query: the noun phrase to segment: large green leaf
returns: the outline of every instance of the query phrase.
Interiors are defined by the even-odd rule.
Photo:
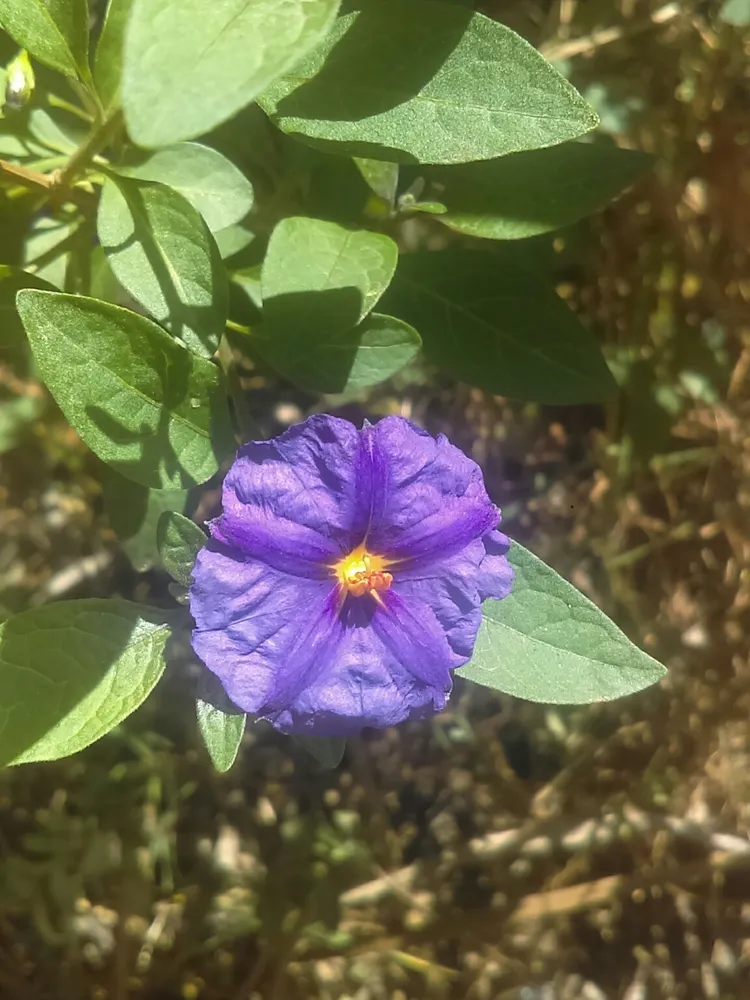
[[[41,62],[66,75],[88,79],[88,0],[0,0],[0,26],[21,46]]]
[[[216,350],[223,331],[228,305],[228,287],[226,274],[217,248],[204,221],[196,209],[178,192],[162,184],[119,178],[115,181],[106,178],[102,191],[97,220],[98,236],[114,274],[126,290],[190,349],[205,357],[211,357]]]
[[[303,57],[328,31],[339,5],[337,0],[188,0],[135,0],[126,35],[122,102],[130,135],[139,146],[156,147],[204,134],[233,115]]]
[[[133,0],[109,0],[101,33],[97,44],[94,62],[94,79],[101,102],[107,112],[112,111],[119,103],[123,58],[124,35]]]
[[[263,263],[261,280],[265,322],[268,336],[303,340],[308,336],[327,336],[351,328],[367,315],[388,286],[398,261],[397,243],[385,235],[363,230],[351,230],[337,224],[304,217],[291,217],[282,220],[273,231]]]
[[[547,284],[547,279],[513,264],[508,255],[456,250],[403,255],[394,281],[383,301],[383,308],[419,329],[426,355],[453,377],[499,395],[551,404],[591,402],[608,398],[616,386],[594,337]]]
[[[419,0],[384,0],[338,19],[325,41],[287,76],[274,83],[258,101],[284,131],[315,140],[341,144],[340,151],[368,157],[426,163],[458,163],[492,158],[520,150],[541,148],[579,137],[596,126],[598,117],[578,93],[534,48],[504,25],[459,7]]]
[[[16,306],[16,296],[18,291],[23,288],[31,288],[53,290],[53,286],[47,282],[25,271],[5,265],[0,265],[0,350],[15,348],[25,341],[25,333]]]
[[[513,542],[509,558],[516,571],[511,595],[501,601],[487,600],[482,607],[483,619],[471,661],[456,672],[475,682],[515,696],[533,701],[561,704],[587,703],[610,700],[636,692],[657,682],[666,672],[663,666],[630,642],[623,632],[594,604],[529,551]]]
[[[139,707],[157,683],[165,667],[163,652],[170,630],[156,610],[118,599],[102,600],[91,599],[62,602],[23,613],[0,626],[0,764],[19,763],[55,759],[75,753],[103,736]]]
[[[184,512],[190,494],[185,490],[160,490],[150,489],[123,476],[105,464],[102,468],[102,480],[104,507],[112,528],[117,535],[125,552],[136,570],[142,572],[160,564],[157,536],[157,528],[161,515],[168,511]]]
[[[157,538],[160,558],[164,567],[174,580],[187,588],[190,584],[192,571],[198,551],[205,545],[208,539],[205,534],[195,522],[173,511],[168,511],[163,514],[158,523]]]
[[[492,239],[519,239],[554,230],[575,222],[601,208],[632,183],[653,162],[649,154],[619,148],[608,143],[568,143],[546,149],[515,153],[495,160],[433,169],[426,175],[437,185],[436,196],[448,211],[437,216],[440,222],[467,235]]]
[[[199,729],[207,750],[216,770],[220,772],[228,771],[236,759],[246,727],[247,716],[229,700],[218,680],[214,675],[204,670],[199,681],[199,695],[196,701],[196,713]]]
[[[202,215],[210,230],[215,233],[238,222],[246,216],[253,204],[253,189],[250,182],[235,165],[215,149],[196,143],[183,142],[159,150],[135,167],[118,168],[118,172],[146,181],[159,182],[176,190]]]
[[[69,421],[95,454],[127,477],[155,489],[185,489],[209,479],[218,469],[218,457],[232,453],[233,443],[225,392],[219,371],[214,365],[188,352],[152,322],[125,309],[93,299],[52,292],[22,290],[16,300],[40,374]]]
[[[418,333],[404,321],[391,316],[372,313],[355,327],[323,337],[311,331],[307,337],[290,341],[281,335],[266,339],[263,327],[253,339],[253,345],[270,365],[300,386],[319,393],[333,394],[360,390],[387,380],[414,358],[421,346],[421,339]]]

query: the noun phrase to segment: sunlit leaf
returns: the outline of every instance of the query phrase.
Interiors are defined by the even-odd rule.
[[[662,665],[634,645],[616,625],[587,598],[529,551],[513,542],[509,558],[516,571],[511,594],[502,601],[487,600],[482,607],[483,619],[471,661],[456,672],[475,682],[527,700],[559,704],[578,704],[610,700],[634,693],[659,681],[666,672]]]
[[[96,455],[127,477],[155,489],[185,489],[209,479],[218,469],[219,457],[233,452],[231,425],[220,373],[214,365],[188,352],[152,322],[125,309],[90,298],[25,289],[18,293],[17,304],[40,374],[70,423]]]
[[[139,707],[157,683],[165,667],[164,649],[170,630],[156,610],[118,599],[100,600],[91,599],[56,603],[21,614],[0,625],[0,765],[54,759],[74,754],[103,736]]]

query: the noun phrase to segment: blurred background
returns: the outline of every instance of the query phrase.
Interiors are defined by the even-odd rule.
[[[470,1000],[746,1000],[750,995],[750,147],[750,0],[656,3],[649,0],[500,0],[475,6],[525,35],[567,74],[601,114],[603,130],[619,143],[653,153],[654,169],[604,214],[566,232],[512,246],[551,272],[560,292],[600,337],[622,390],[613,405],[554,409],[515,405],[415,369],[360,400],[326,399],[323,408],[355,417],[398,412],[450,437],[481,462],[508,531],[566,575],[671,671],[661,687],[613,704],[567,709],[522,703],[461,683],[445,714],[350,742],[341,766],[328,770],[269,728],[250,728],[237,764],[225,775],[214,774],[194,722],[195,666],[185,648],[154,696],[122,728],[71,760],[20,767],[0,773],[0,999],[5,1000],[298,1000],[415,1000],[452,997]],[[91,457],[32,378],[0,357],[0,617],[62,597],[115,595],[166,605],[167,584],[134,525],[117,528],[128,539],[124,552],[106,515]],[[266,433],[276,433],[321,403],[260,371],[247,369],[244,380],[249,405]],[[430,219],[407,221],[403,244],[431,238]],[[5,243],[13,240],[13,208],[0,193]]]

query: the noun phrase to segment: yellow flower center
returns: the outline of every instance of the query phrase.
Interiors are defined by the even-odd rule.
[[[334,564],[332,569],[345,592],[357,597],[369,594],[379,601],[378,592],[390,589],[393,579],[391,574],[385,570],[389,562],[379,556],[371,554],[365,549],[364,545],[360,545],[348,555]]]

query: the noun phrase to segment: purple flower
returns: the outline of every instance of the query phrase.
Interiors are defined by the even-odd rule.
[[[400,417],[389,417],[359,430],[344,420],[318,414],[271,441],[249,443],[241,449],[223,484],[223,514],[210,524],[211,538],[197,556],[189,601],[196,624],[192,639],[195,651],[220,680],[230,699],[245,711],[266,719],[283,732],[320,736],[347,735],[368,727],[386,727],[443,710],[450,694],[453,670],[470,659],[481,619],[480,604],[486,597],[505,598],[512,585],[512,571],[506,557],[509,540],[497,530],[499,512],[488,498],[479,467],[441,435],[436,439]]]

